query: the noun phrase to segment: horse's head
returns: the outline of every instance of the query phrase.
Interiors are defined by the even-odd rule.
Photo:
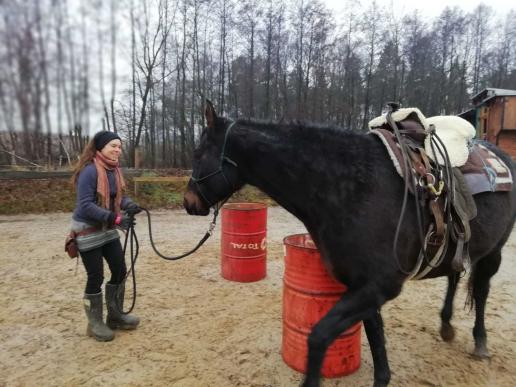
[[[207,101],[205,112],[207,126],[202,132],[199,145],[194,151],[192,177],[188,184],[187,191],[184,196],[184,206],[189,215],[208,215],[211,207],[228,197],[242,186],[238,173],[237,164],[228,157],[228,135],[233,125],[231,121],[217,116],[211,102]]]

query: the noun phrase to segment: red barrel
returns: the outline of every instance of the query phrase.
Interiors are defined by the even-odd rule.
[[[267,205],[260,203],[230,203],[224,205],[221,212],[222,225],[221,238],[221,273],[223,278],[234,281],[243,282],[251,282],[263,279],[266,275],[266,239]]]
[[[306,373],[307,352],[307,337],[313,327],[329,310],[338,300],[346,290],[345,286],[334,279],[327,273],[319,253],[309,234],[298,234],[284,238],[285,252],[285,262],[283,304],[283,325],[282,356],[287,365],[300,372]],[[321,370],[322,376],[327,378],[343,376],[354,372],[360,367],[361,351],[361,321],[351,327],[337,338],[328,349]]]

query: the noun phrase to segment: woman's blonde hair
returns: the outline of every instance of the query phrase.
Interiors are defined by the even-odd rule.
[[[71,182],[74,187],[76,186],[79,173],[83,170],[85,166],[92,162],[96,154],[96,149],[94,139],[91,139],[86,146],[83,151],[73,171],[73,174],[71,178]]]

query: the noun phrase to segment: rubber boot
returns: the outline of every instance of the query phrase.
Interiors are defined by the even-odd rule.
[[[139,318],[133,315],[125,314],[120,313],[123,309],[125,288],[125,284],[123,281],[120,285],[106,283],[106,301],[108,314],[106,324],[112,329],[132,330],[136,328],[140,322]]]
[[[87,335],[93,337],[98,341],[111,341],[114,337],[114,333],[103,321],[103,301],[102,292],[95,294],[84,294],[84,306],[87,318],[88,318]]]

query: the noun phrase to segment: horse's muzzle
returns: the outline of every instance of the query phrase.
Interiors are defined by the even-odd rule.
[[[201,199],[197,194],[190,190],[188,190],[184,196],[184,200],[183,204],[185,209],[189,215],[195,215],[204,216],[208,215],[210,211],[209,207],[205,205]]]

